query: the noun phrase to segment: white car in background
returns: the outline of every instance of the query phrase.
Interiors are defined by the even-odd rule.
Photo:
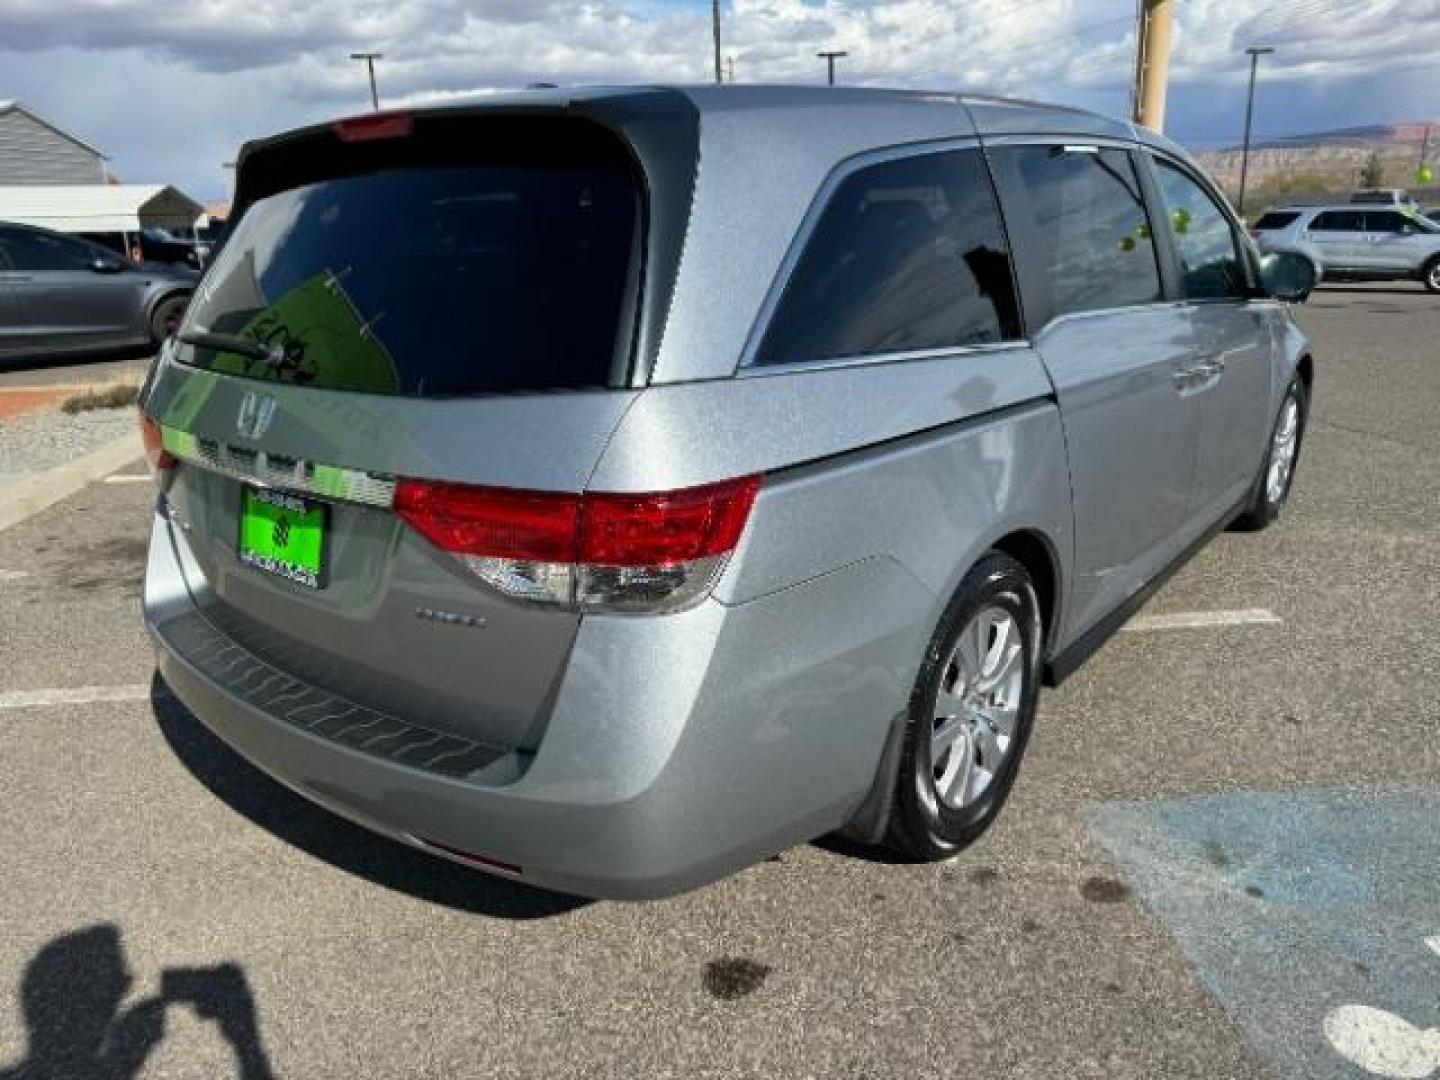
[[[1263,252],[1293,251],[1309,257],[1323,280],[1419,280],[1431,293],[1440,293],[1440,224],[1416,211],[1402,206],[1343,205],[1275,208],[1261,215],[1251,228],[1251,234]]]

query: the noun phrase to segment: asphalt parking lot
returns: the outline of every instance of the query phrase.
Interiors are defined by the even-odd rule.
[[[1317,348],[1317,392],[1298,482],[1285,520],[1263,535],[1223,534],[1158,594],[1145,616],[1248,612],[1247,620],[1150,620],[1124,631],[1043,706],[1014,800],[996,828],[958,860],[943,866],[890,865],[883,857],[822,841],[787,853],[697,893],[645,906],[589,903],[520,888],[378,840],[277,788],[206,732],[152,680],[153,662],[137,611],[151,491],[146,483],[99,483],[0,534],[0,1077],[1419,1077],[1440,1069],[1440,300],[1412,286],[1325,288],[1301,312]],[[1406,1057],[1412,1073],[1376,1072],[1375,1045]]]

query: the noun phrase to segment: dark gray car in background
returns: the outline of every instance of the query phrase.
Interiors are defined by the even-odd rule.
[[[142,427],[159,485],[143,604],[166,682],[195,715],[251,761],[316,803],[410,845],[522,881],[589,895],[641,899],[691,887],[834,829],[924,860],[952,856],[993,822],[1017,774],[1043,680],[1061,681],[1220,527],[1268,525],[1286,502],[1303,433],[1314,361],[1284,301],[1303,299],[1314,280],[1303,258],[1258,255],[1229,207],[1181,150],[1148,132],[1087,113],[978,97],[865,90],[732,87],[550,91],[309,128],[245,147],[230,235],[142,392]]]
[[[100,245],[53,231],[0,221],[0,358],[35,358],[158,344],[177,328],[200,275],[188,268],[147,263],[138,266]]]

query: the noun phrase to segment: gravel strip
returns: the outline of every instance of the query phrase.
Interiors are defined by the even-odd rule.
[[[52,406],[0,422],[0,492],[8,484],[29,475],[64,464],[136,429],[136,417],[134,408],[98,410],[68,416]]]

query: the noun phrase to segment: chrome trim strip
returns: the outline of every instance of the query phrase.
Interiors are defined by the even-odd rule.
[[[969,346],[944,347],[932,349],[881,353],[813,361],[800,361],[774,365],[752,365],[740,368],[735,377],[741,379],[770,377],[783,375],[875,366],[906,362],[953,358],[993,353],[1026,350],[1032,347],[1028,340],[1019,339]]]
[[[227,444],[161,425],[162,444],[166,452],[181,462],[263,488],[276,488],[333,500],[389,509],[393,504],[397,480],[391,476],[317,463]]]

